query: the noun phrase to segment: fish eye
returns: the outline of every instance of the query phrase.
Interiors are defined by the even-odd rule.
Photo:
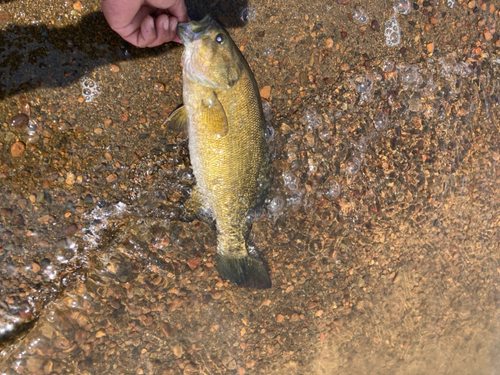
[[[222,34],[218,34],[215,39],[218,42],[216,43],[223,44],[225,40],[225,38],[223,34]]]

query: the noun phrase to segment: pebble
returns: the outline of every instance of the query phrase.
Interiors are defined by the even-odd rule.
[[[26,102],[22,105],[21,112],[29,117],[31,114],[31,108],[29,103]]]
[[[12,224],[19,227],[25,225],[25,221],[22,215],[18,215],[13,219]]]
[[[6,11],[0,11],[0,27],[9,22],[10,18],[10,14]]]
[[[77,228],[76,224],[70,224],[63,231],[65,236],[68,237],[72,236],[76,233],[77,229]]]
[[[485,29],[483,34],[486,40],[486,41],[490,41],[493,37],[489,30],[487,29]]]
[[[154,85],[154,90],[160,91],[164,91],[165,90],[165,86],[164,84],[159,82],[155,82]]]
[[[377,20],[372,20],[371,25],[372,30],[377,31],[379,31],[380,27],[380,26]]]
[[[347,32],[343,31],[341,32],[341,36],[344,40],[347,36]]]
[[[65,183],[68,185],[73,185],[75,183],[76,175],[70,172],[66,175]]]
[[[33,262],[32,265],[32,270],[34,273],[38,273],[39,272],[41,268],[39,264],[35,262]]]
[[[0,210],[0,214],[5,216],[9,216],[12,215],[12,210],[7,208],[1,208]]]
[[[345,62],[340,65],[340,70],[345,72],[349,71],[350,68],[349,65]]]
[[[73,6],[73,7],[76,11],[81,12],[82,8],[82,3],[79,1],[78,1],[74,3]]]
[[[111,72],[115,72],[116,73],[120,71],[120,69],[118,65],[112,64],[110,66],[110,70]]]
[[[325,42],[325,48],[330,49],[333,47],[334,43],[332,38],[327,38]]]
[[[432,41],[430,44],[429,42],[426,46],[426,49],[429,54],[432,54],[434,51],[434,44]]]
[[[110,183],[116,182],[118,180],[118,176],[115,174],[111,174],[107,176],[106,179],[107,182]]]
[[[283,322],[284,318],[285,317],[281,314],[278,314],[276,318],[276,321],[279,323]]]
[[[27,126],[28,124],[29,119],[27,115],[23,113],[21,113],[13,116],[10,122],[10,125],[13,127],[18,128]]]
[[[26,148],[25,144],[22,142],[18,141],[13,144],[11,148],[11,152],[12,156],[17,157],[21,156],[24,152]]]
[[[181,345],[174,345],[172,348],[174,354],[177,358],[181,358],[183,356],[184,352],[184,351]]]
[[[269,99],[271,91],[271,86],[267,85],[260,90],[260,96],[264,99]]]
[[[227,357],[222,358],[222,364],[229,370],[233,370],[237,369],[237,365],[235,359],[234,359],[231,357],[227,356]]]

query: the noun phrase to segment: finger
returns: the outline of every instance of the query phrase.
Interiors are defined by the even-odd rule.
[[[179,22],[188,22],[189,18],[187,13],[187,9],[184,0],[179,0],[167,8],[170,14],[175,17],[178,21]]]
[[[122,0],[102,0],[101,3],[102,10],[111,28],[115,30],[123,28],[130,24],[130,22],[137,18],[138,13],[142,16],[140,18],[141,22],[146,15],[150,13],[150,6],[142,6],[142,2],[132,2],[126,7],[121,4]],[[140,21],[137,25],[137,27],[140,25]]]
[[[124,39],[134,45],[142,48],[146,47],[156,39],[157,34],[155,28],[155,22],[153,18],[148,15],[142,22],[139,28],[127,36],[123,36]]]
[[[162,14],[156,18],[155,22],[156,32],[156,39],[147,46],[150,47],[154,47],[162,44],[167,42],[174,41],[180,43],[182,43],[181,39],[177,35],[177,26],[178,22],[175,17],[170,17],[165,14]]]
[[[159,9],[167,9],[171,15],[175,17],[180,22],[188,22],[189,18],[187,14],[187,9],[184,0],[148,0],[147,3]]]

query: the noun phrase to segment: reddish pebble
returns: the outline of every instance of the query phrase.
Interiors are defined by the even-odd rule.
[[[347,32],[343,31],[341,32],[341,36],[344,40],[347,36]]]
[[[13,144],[11,148],[11,153],[14,157],[18,157],[22,155],[24,152],[26,148],[25,144],[23,142],[19,142],[19,141]]]
[[[200,264],[201,261],[201,259],[200,257],[196,257],[196,258],[191,259],[187,261],[188,265],[192,271],[194,269]]]
[[[377,31],[379,31],[380,27],[380,26],[377,20],[372,20],[371,25],[372,30]]]

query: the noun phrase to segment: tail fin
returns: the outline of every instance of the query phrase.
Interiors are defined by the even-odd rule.
[[[263,261],[253,256],[247,254],[246,256],[238,258],[234,258],[227,255],[216,254],[217,268],[220,276],[229,280],[241,286],[260,289],[271,288],[271,280]]]

